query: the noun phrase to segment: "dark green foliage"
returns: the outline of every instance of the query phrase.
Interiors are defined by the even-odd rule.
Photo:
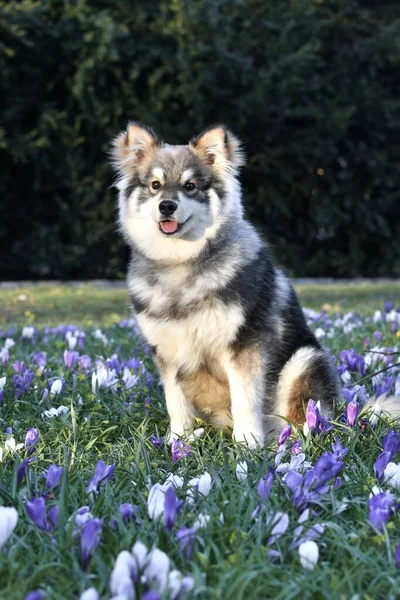
[[[183,143],[212,122],[224,122],[245,141],[250,164],[242,171],[248,215],[268,237],[280,262],[297,275],[367,276],[400,275],[400,77],[400,8],[397,2],[378,3],[352,0],[205,0],[67,1],[0,0],[0,211],[1,278],[46,277],[75,278],[122,277],[126,252],[115,225],[115,194],[110,188],[113,176],[106,160],[109,142],[132,118],[146,122],[168,141]]]

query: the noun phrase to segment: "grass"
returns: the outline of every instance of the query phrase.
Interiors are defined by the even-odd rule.
[[[222,599],[328,599],[347,600],[358,596],[361,600],[398,598],[400,572],[395,566],[394,551],[400,539],[400,513],[392,515],[385,529],[379,533],[368,521],[368,497],[375,482],[373,463],[382,450],[382,438],[390,425],[383,417],[375,429],[369,427],[365,433],[342,424],[334,433],[303,439],[303,452],[312,464],[328,449],[337,434],[349,451],[344,460],[341,487],[331,489],[323,496],[305,526],[305,532],[314,524],[324,525],[324,534],[317,540],[320,558],[313,572],[301,567],[297,548],[290,548],[299,516],[291,502],[291,495],[281,476],[275,477],[271,495],[257,520],[251,515],[259,503],[257,484],[275,462],[276,445],[250,452],[233,444],[229,435],[206,427],[204,437],[193,442],[191,454],[172,465],[169,448],[154,448],[149,436],[165,435],[168,424],[163,395],[150,358],[133,328],[121,328],[115,322],[129,315],[125,290],[99,290],[89,285],[78,289],[42,286],[0,292],[2,301],[0,329],[7,330],[16,323],[9,363],[0,366],[0,377],[6,376],[4,401],[0,409],[0,445],[4,450],[9,426],[17,443],[23,442],[28,428],[36,427],[40,437],[23,480],[17,483],[17,468],[21,460],[30,456],[26,449],[6,453],[0,466],[0,502],[17,508],[19,516],[17,528],[0,554],[0,599],[20,600],[31,590],[41,589],[44,600],[73,600],[89,587],[94,585],[103,600],[110,598],[109,579],[118,551],[130,549],[137,540],[165,551],[175,568],[194,577],[193,598]],[[303,304],[315,310],[328,302],[333,309],[358,310],[365,316],[382,307],[383,300],[400,301],[400,287],[337,288],[313,286],[299,289]],[[185,500],[171,533],[167,531],[162,520],[150,520],[147,509],[148,486],[165,480],[170,471],[184,479],[183,487],[176,492],[179,499]],[[120,361],[133,358],[142,360],[138,383],[129,391],[121,381],[117,390],[92,390],[91,377],[95,358],[103,360],[116,353]],[[351,347],[363,354],[367,337],[374,343],[373,331],[381,330],[385,348],[400,344],[397,334],[384,320],[376,324],[365,318],[346,334],[338,324],[332,337],[323,338],[336,356],[340,349]],[[85,570],[82,565],[79,534],[73,535],[73,520],[76,509],[88,505],[93,516],[103,520],[101,540]],[[44,331],[43,325],[74,322],[87,333],[81,353],[92,357],[92,368],[86,372],[79,368],[67,369],[64,365],[65,331]],[[40,530],[27,515],[24,503],[34,495],[46,494],[46,506],[60,505],[59,526],[50,531]],[[180,527],[192,527],[201,512],[210,516],[207,526],[196,531],[196,542],[190,560],[183,556],[175,535]],[[13,361],[22,360],[35,371],[35,378],[27,393],[15,400]],[[117,466],[109,482],[101,486],[98,494],[88,494],[86,488],[98,459]],[[214,481],[210,493],[191,504],[185,499],[189,480],[207,471]],[[265,515],[278,511],[289,514],[289,529],[270,547],[271,529]],[[64,466],[64,478],[60,485],[46,492],[43,472],[53,463]],[[132,503],[138,506],[138,520],[126,524],[118,517],[120,503]],[[43,392],[58,377],[65,378],[61,395],[42,400]],[[39,327],[33,340],[21,339],[21,325],[32,322]],[[35,351],[47,352],[47,367],[42,374],[32,362]],[[68,412],[58,417],[44,418],[44,410],[61,405],[68,407]],[[235,475],[238,461],[248,462],[248,478],[241,483]],[[92,335],[99,325],[107,338],[107,345]],[[322,318],[315,326],[330,332],[330,325]],[[380,361],[368,370],[369,375],[381,366]],[[278,553],[273,561],[268,554],[271,548]],[[137,595],[140,599],[144,587],[137,585]],[[366,381],[367,391],[372,394],[372,382]],[[353,384],[361,375],[351,372]],[[396,503],[400,492],[393,492]]]
[[[24,324],[28,322],[38,325],[54,325],[60,323],[72,323],[88,326],[109,326],[130,315],[128,292],[122,288],[102,288],[87,284],[74,287],[62,285],[39,284],[39,285],[7,290],[0,290],[0,328],[13,323]],[[318,311],[323,307],[330,311],[357,311],[365,315],[372,312],[377,306],[381,306],[384,300],[400,301],[400,283],[341,285],[301,285],[296,288],[303,305]]]

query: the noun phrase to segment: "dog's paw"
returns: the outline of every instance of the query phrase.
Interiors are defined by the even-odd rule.
[[[255,448],[260,447],[264,445],[264,432],[255,430],[246,429],[237,427],[233,431],[233,440],[235,443],[246,444],[250,448]]]

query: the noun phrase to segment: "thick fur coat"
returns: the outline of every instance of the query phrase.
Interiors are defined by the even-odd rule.
[[[334,402],[340,398],[338,383],[332,359],[320,345],[307,325],[292,285],[282,271],[272,262],[268,248],[251,224],[244,219],[238,169],[244,162],[239,140],[223,126],[212,127],[184,146],[171,146],[160,141],[151,130],[137,123],[130,123],[125,131],[113,143],[113,159],[118,172],[120,230],[133,251],[127,279],[132,306],[142,333],[150,345],[163,382],[173,438],[184,436],[196,415],[220,427],[233,427],[234,440],[252,445],[263,444],[267,435],[275,430],[281,416],[293,422],[304,422],[304,405],[310,398],[320,401],[323,413],[331,413]]]

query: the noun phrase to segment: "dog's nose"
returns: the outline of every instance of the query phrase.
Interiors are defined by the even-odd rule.
[[[165,201],[161,201],[159,205],[159,209],[161,214],[167,217],[169,217],[174,213],[178,206],[176,202],[169,200],[163,200]]]

